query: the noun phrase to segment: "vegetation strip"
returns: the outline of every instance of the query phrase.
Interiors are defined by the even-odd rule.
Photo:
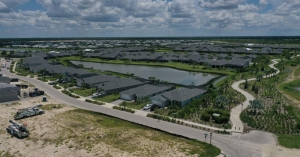
[[[62,94],[63,93],[71,97],[76,98],[80,98],[80,96],[75,95],[70,92],[66,90],[62,90]]]
[[[96,101],[88,99],[86,99],[85,102],[87,102],[99,105],[104,105],[106,103],[102,102]]]
[[[127,112],[134,113],[135,113],[135,110],[121,106],[113,106],[113,109],[115,109]]]

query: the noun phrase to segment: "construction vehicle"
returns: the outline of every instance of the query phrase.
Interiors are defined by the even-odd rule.
[[[20,138],[29,136],[29,131],[27,129],[27,123],[20,124],[11,120],[8,121],[11,123],[8,127],[7,130],[8,134],[9,133],[13,136],[18,136]]]
[[[42,106],[42,104],[41,104],[39,105],[38,105],[31,107],[21,109],[20,108],[14,116],[15,120],[18,119],[24,118],[37,115],[44,114],[45,112],[44,110],[37,108]]]

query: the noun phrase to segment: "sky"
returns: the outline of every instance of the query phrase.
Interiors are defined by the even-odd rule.
[[[150,37],[211,36],[300,36],[300,0],[0,0],[0,38],[19,38],[52,37]]]

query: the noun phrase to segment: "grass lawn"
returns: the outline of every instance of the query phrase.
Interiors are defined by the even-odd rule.
[[[110,94],[112,95],[108,95],[101,97],[97,98],[93,98],[93,99],[98,101],[105,102],[109,103],[119,99],[120,97],[120,95],[118,94]]]
[[[155,66],[168,67],[180,70],[191,71],[196,72],[215,73],[213,74],[229,75],[234,74],[234,72],[228,71],[221,71],[217,69],[203,69],[203,66],[196,66],[195,68],[191,65],[183,63],[173,62],[164,63],[154,62],[136,62],[117,60],[103,60],[95,58],[85,58],[79,59],[81,58],[76,56],[72,56],[70,57],[66,57],[62,59],[64,60],[68,60],[64,62],[66,62],[72,60],[80,61],[104,63],[119,64],[138,65]]]
[[[279,144],[287,148],[293,148],[300,149],[300,136],[298,135],[291,135],[283,134],[279,134],[278,136],[278,140]]]
[[[78,88],[76,88],[68,90],[78,95],[85,97],[90,96],[94,93],[96,92],[96,88],[84,89]]]
[[[284,91],[284,92],[292,97],[297,100],[300,101],[300,96],[299,98],[300,92],[300,91],[294,88],[300,88],[300,79],[298,79],[287,83],[280,84],[279,87],[280,90]]]
[[[146,104],[150,104],[150,102],[134,102],[132,103],[128,102],[124,102],[120,104],[120,106],[124,106],[125,107],[134,109],[139,110],[143,108]]]
[[[295,77],[300,76],[300,68],[299,66],[296,70],[295,68],[294,76],[297,76]]]
[[[84,149],[91,153],[94,156],[101,156],[96,154],[100,152],[98,145],[105,147],[109,146],[110,150],[117,154],[115,155],[127,153],[131,156],[146,156],[150,157],[163,156],[169,156],[179,154],[207,157],[214,157],[220,154],[220,149],[214,146],[210,146],[209,144],[195,140],[184,138],[136,124],[126,121],[90,111],[86,111],[81,109],[77,109],[58,114],[49,121],[53,124],[53,130],[60,129],[60,131],[55,133],[55,138],[39,137],[39,140],[44,140],[51,143],[54,143],[59,146],[67,143],[71,149],[73,146],[76,150]],[[112,154],[108,154],[105,156],[113,156]],[[29,138],[38,138],[33,136],[32,136]]]

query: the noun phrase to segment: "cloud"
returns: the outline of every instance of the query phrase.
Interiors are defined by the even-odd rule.
[[[104,34],[108,35],[112,33],[116,36],[131,35],[135,35],[140,36],[145,34],[153,36],[174,35],[202,35],[203,32],[222,32],[225,34],[236,33],[237,34],[243,30],[251,30],[253,31],[278,29],[287,30],[293,30],[295,34],[299,34],[300,16],[300,0],[287,0],[283,1],[277,0],[260,0],[257,5],[247,3],[249,0],[156,0],[34,0],[44,7],[45,11],[23,11],[14,9],[17,5],[21,5],[29,0],[0,0],[0,34],[4,34],[6,30],[14,31],[13,28],[23,30],[17,33],[33,32],[40,31],[50,35],[55,34],[67,36],[66,32],[78,35],[90,35],[95,36]],[[270,11],[261,13],[259,10],[269,4],[273,5]],[[79,30],[80,34],[76,33]]]
[[[0,13],[8,13],[12,10],[8,8],[4,3],[0,2]]]
[[[243,12],[256,12],[260,9],[258,7],[253,4],[247,4],[245,5],[238,5],[238,6],[237,10]]]
[[[13,11],[15,7],[29,1],[30,0],[0,0],[0,13],[8,13]]]
[[[259,0],[259,4],[260,8],[264,8],[270,3],[269,0]]]
[[[106,15],[92,15],[83,17],[82,19],[87,21],[96,22],[117,22],[121,19],[120,18],[118,15],[114,14],[108,14]]]
[[[198,5],[201,7],[211,9],[232,9],[237,8],[239,4],[240,4],[245,0],[203,0],[199,1]]]

